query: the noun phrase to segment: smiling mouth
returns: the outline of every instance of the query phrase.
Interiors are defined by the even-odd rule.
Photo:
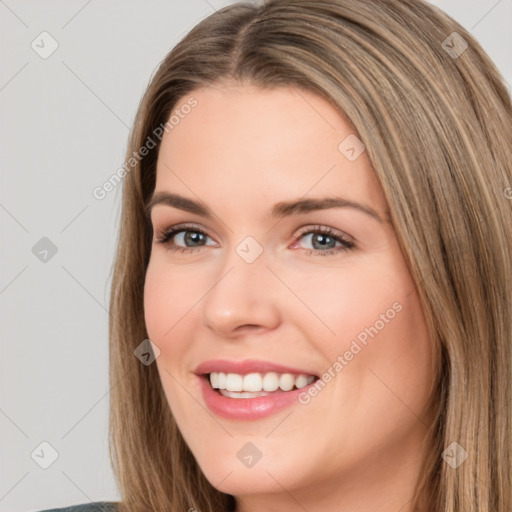
[[[208,380],[213,390],[225,397],[243,399],[259,397],[299,390],[319,379],[313,375],[269,372],[261,373],[256,372],[242,375],[235,373],[211,372],[203,376]]]

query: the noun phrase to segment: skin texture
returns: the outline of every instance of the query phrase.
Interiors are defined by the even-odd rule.
[[[155,192],[170,191],[204,203],[215,213],[212,220],[164,205],[154,206],[151,215],[155,236],[145,282],[144,305],[148,336],[162,351],[156,362],[168,402],[184,437],[206,477],[219,490],[236,496],[238,511],[409,511],[415,480],[421,469],[420,450],[429,422],[425,407],[432,379],[431,345],[420,302],[393,228],[386,219],[386,202],[365,151],[352,162],[337,147],[354,129],[327,101],[309,92],[288,87],[264,91],[255,87],[224,84],[193,91],[198,105],[163,137],[159,153]],[[345,365],[307,405],[295,404],[271,416],[254,421],[230,420],[215,416],[206,408],[194,370],[205,359],[260,359],[322,374],[338,360],[365,328],[377,325],[378,332]],[[382,222],[354,208],[331,208],[272,220],[269,210],[279,201],[335,195],[369,206],[378,212]],[[171,251],[155,239],[160,232],[185,221],[208,233],[203,242],[186,241],[183,232],[172,239],[176,246],[194,248],[192,252]],[[327,247],[322,246],[321,233],[301,236],[302,228],[325,226],[355,242],[355,247],[326,255],[322,253],[342,245],[327,239]],[[242,260],[235,248],[249,235],[264,249],[252,264]],[[248,469],[236,454],[249,441],[263,454],[258,463]],[[394,306],[401,309],[390,320],[377,323]]]

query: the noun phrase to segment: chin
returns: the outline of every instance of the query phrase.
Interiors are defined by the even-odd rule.
[[[260,494],[269,494],[282,492],[284,487],[286,490],[296,488],[298,484],[298,475],[291,475],[289,471],[286,472],[264,466],[261,460],[257,465],[251,468],[246,468],[242,466],[236,467],[228,464],[212,465],[202,468],[203,472],[211,485],[221,492],[237,496]]]

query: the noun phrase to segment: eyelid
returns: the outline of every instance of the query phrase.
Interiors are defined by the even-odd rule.
[[[192,231],[199,232],[203,234],[209,238],[213,240],[213,238],[208,234],[208,230],[199,225],[194,224],[185,222],[185,223],[172,224],[159,230],[154,229],[157,239],[164,238],[166,234],[174,232],[173,236],[179,232],[184,231]]]
[[[324,234],[329,237],[335,240],[338,246],[327,250],[299,248],[302,251],[309,251],[307,255],[320,256],[335,256],[345,251],[357,248],[353,237],[343,232],[329,226],[316,224],[316,225],[303,226],[294,237],[291,248],[296,249],[296,245],[307,235],[318,233]],[[161,244],[171,252],[190,253],[209,245],[190,247],[184,247],[171,243],[171,239],[178,234],[185,231],[191,231],[200,233],[208,238],[213,239],[203,227],[192,223],[180,223],[169,226],[158,232],[156,237],[157,243]]]
[[[338,237],[348,243],[355,243],[355,238],[351,236],[344,232],[326,225],[318,224],[308,225],[303,228],[299,228],[299,232],[296,236],[299,238],[304,235],[314,232],[319,232],[328,233]]]
[[[316,224],[302,226],[295,237],[295,242],[304,235],[316,232],[327,232],[340,238],[349,243],[354,243],[356,239],[346,233],[326,225]],[[185,222],[172,225],[159,230],[157,229],[153,229],[154,232],[164,233],[172,231],[187,230],[196,231],[200,232],[213,239],[208,233],[208,230],[200,225],[192,223]]]

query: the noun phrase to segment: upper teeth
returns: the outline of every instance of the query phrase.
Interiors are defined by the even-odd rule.
[[[218,389],[224,389],[228,391],[247,391],[256,392],[261,391],[272,392],[279,388],[284,391],[290,391],[295,387],[299,389],[311,383],[315,377],[301,374],[296,376],[288,373],[280,374],[273,372],[263,373],[252,373],[244,375],[232,373],[214,372],[210,372],[210,382],[213,388]]]

